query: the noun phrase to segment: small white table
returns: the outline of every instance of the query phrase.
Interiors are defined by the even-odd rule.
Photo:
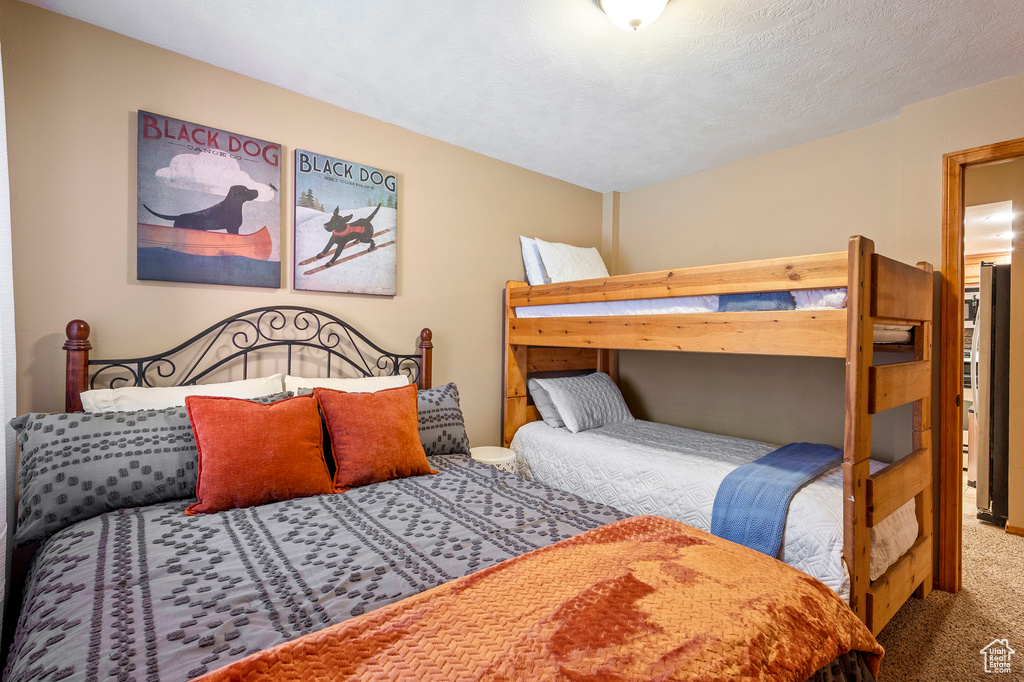
[[[471,448],[471,455],[474,460],[484,464],[491,465],[501,470],[518,475],[515,464],[516,456],[513,450],[507,448],[495,446],[479,446]]]

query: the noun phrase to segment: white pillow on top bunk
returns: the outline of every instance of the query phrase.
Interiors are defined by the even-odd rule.
[[[521,236],[521,246],[524,265],[527,281],[531,286],[545,284],[551,282],[546,273],[535,239]]]
[[[601,371],[582,376],[558,378],[536,379],[537,384],[547,392],[565,426],[570,432],[575,433],[611,424],[635,421],[624,401],[618,388],[609,376]]]
[[[561,243],[550,243],[538,238],[534,240],[540,255],[543,266],[551,283],[608,277],[609,274],[599,252],[596,248],[584,248]]]
[[[185,405],[185,397],[194,395],[205,396],[218,396],[251,399],[284,392],[283,375],[279,373],[267,377],[227,382],[196,385],[165,387],[126,387],[111,389],[95,389],[80,393],[84,412],[115,412],[160,409]]]

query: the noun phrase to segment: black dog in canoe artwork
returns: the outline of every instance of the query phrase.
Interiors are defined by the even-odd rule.
[[[369,244],[367,252],[372,251],[377,247],[373,239],[373,227],[371,222],[381,206],[380,203],[369,216],[350,222],[354,214],[339,216],[339,207],[336,207],[330,220],[324,224],[324,229],[332,234],[324,248],[315,258],[319,259],[327,255],[331,248],[336,246],[336,251],[331,259],[323,267],[331,267],[340,256],[346,244],[356,241]]]
[[[242,205],[248,201],[255,200],[259,194],[258,190],[250,189],[243,185],[234,185],[229,190],[226,197],[218,203],[205,209],[173,216],[160,214],[143,204],[144,208],[155,216],[172,222],[175,227],[209,231],[220,230],[225,230],[230,234],[239,234],[239,230],[243,221],[242,214]]]

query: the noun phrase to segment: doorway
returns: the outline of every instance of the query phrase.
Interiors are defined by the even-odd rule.
[[[965,297],[965,174],[967,169],[1006,162],[1024,156],[1024,138],[946,154],[943,159],[943,212],[941,300],[940,311],[941,328],[940,347],[940,424],[939,540],[938,569],[934,579],[937,588],[956,593],[961,588],[961,525],[963,509],[962,487],[963,483],[964,361],[963,357]],[[1006,532],[1024,531],[1009,525]]]

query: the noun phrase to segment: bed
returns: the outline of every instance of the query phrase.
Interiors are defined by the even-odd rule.
[[[932,587],[931,325],[934,303],[934,283],[930,264],[908,265],[874,252],[872,240],[852,236],[846,251],[529,286],[524,282],[508,282],[505,295],[503,441],[507,448],[524,425],[522,441],[538,439],[545,429],[530,423],[542,420],[526,389],[531,376],[600,370],[615,377],[616,350],[648,350],[834,357],[846,359],[845,431],[841,477],[841,517],[833,523],[849,579],[849,605],[876,635],[911,594],[924,598]],[[763,292],[815,292],[844,290],[845,307],[716,312],[700,302],[708,297],[759,294]],[[913,403],[913,452],[887,467],[871,463],[871,415],[908,403]],[[913,535],[913,542],[882,574],[871,580],[871,535],[887,518],[898,534]],[[585,468],[551,483],[600,499]],[[713,499],[720,477],[708,476],[708,487],[698,494]],[[657,514],[666,508],[641,499],[637,502]],[[538,316],[528,311],[536,308],[557,313],[553,316]],[[624,302],[637,306],[626,313],[614,308]],[[590,306],[591,313],[575,315],[576,306]],[[913,523],[907,514],[907,504],[913,504]],[[700,507],[693,504],[680,518]],[[715,452],[702,453],[713,460]]]
[[[166,353],[116,360],[91,359],[90,327],[80,319],[67,325],[67,413],[19,416],[23,466],[31,466],[43,441],[67,454],[52,469],[92,456],[115,457],[118,442],[130,441],[143,450],[179,452],[189,435],[181,426],[147,430],[145,421],[160,410],[101,413],[78,411],[94,389],[196,384],[233,364],[245,378],[267,368],[261,354],[269,353],[290,373],[311,352],[327,373],[382,378],[404,375],[419,388],[419,429],[434,475],[412,475],[355,487],[341,494],[322,494],[191,516],[196,491],[154,501],[121,499],[114,509],[72,522],[21,548],[35,554],[25,578],[21,606],[5,668],[4,680],[202,679],[354,679],[383,674],[388,679],[450,679],[457,673],[476,679],[503,675],[528,679],[528,671],[635,671],[637,656],[666,650],[649,665],[708,665],[710,646],[726,648],[709,658],[723,675],[742,657],[743,679],[864,680],[877,671],[882,650],[849,610],[829,589],[770,559],[718,544],[717,538],[659,517],[631,517],[620,510],[472,461],[462,440],[424,438],[423,431],[451,433],[457,421],[447,386],[431,388],[432,333],[422,330],[415,355],[384,351],[336,317],[320,311],[282,306],[233,315]],[[588,649],[566,626],[610,605],[617,614],[622,604],[608,601],[609,584],[627,592],[624,638],[596,637],[599,649]],[[694,638],[678,620],[679,608],[657,615],[649,605],[683,603],[698,626],[707,630],[706,619],[691,607],[696,582],[725,599],[718,615],[730,622]],[[537,593],[518,626],[482,627],[498,614],[493,606],[480,613],[480,596],[502,603],[508,594]],[[536,578],[567,561],[577,567],[575,582]],[[550,608],[542,624],[558,625],[554,637],[540,636],[533,604]],[[37,502],[19,517],[27,528],[61,514],[30,512]],[[666,588],[649,587],[633,578],[655,567],[651,586],[673,575]],[[765,595],[768,584],[792,583],[793,594]],[[427,640],[408,625],[413,613],[417,623],[434,623]],[[743,572],[750,574],[745,590],[721,587]],[[274,395],[255,399],[273,407],[297,399]],[[780,616],[763,619],[764,605],[776,603]],[[462,651],[473,637],[483,637],[489,645]],[[585,556],[593,557],[594,578],[581,568]],[[726,559],[735,566],[728,574],[713,567]],[[61,468],[62,484],[81,471]],[[146,469],[126,461],[122,473]],[[80,430],[87,421],[100,424],[87,433]],[[205,441],[194,423],[200,454]]]

